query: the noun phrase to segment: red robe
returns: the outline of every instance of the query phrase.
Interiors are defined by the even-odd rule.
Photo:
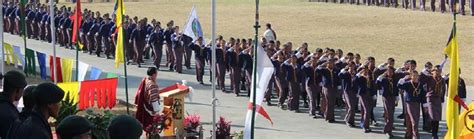
[[[136,119],[141,123],[144,129],[145,129],[151,125],[153,121],[153,116],[149,114],[150,113],[146,110],[153,110],[152,104],[148,103],[148,95],[146,91],[146,82],[147,78],[144,78],[141,82],[138,89],[136,93],[135,101],[135,105],[137,105]]]

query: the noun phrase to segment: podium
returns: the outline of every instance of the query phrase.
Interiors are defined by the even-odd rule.
[[[166,136],[171,136],[175,134],[175,130],[176,128],[176,132],[183,133],[184,131],[184,125],[183,121],[185,116],[184,113],[185,112],[184,105],[184,97],[189,93],[189,89],[187,86],[183,85],[177,83],[177,84],[172,85],[167,87],[160,90],[159,93],[160,98],[163,98],[163,111],[169,112],[172,114],[169,114],[167,118],[170,118],[171,120],[167,121],[171,123],[165,123],[169,126],[162,132]]]

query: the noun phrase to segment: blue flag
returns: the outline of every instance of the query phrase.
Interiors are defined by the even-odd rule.
[[[46,56],[45,54],[40,52],[36,52],[37,57],[39,65],[40,71],[41,79],[45,80],[47,79],[46,68]]]
[[[100,76],[102,72],[100,69],[93,67],[91,67],[90,80],[95,80],[99,79]]]

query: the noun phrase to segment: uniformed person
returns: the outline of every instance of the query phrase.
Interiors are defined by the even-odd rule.
[[[166,66],[169,66],[169,68],[171,71],[174,67],[173,66],[174,61],[174,57],[173,53],[172,46],[173,45],[171,35],[174,34],[174,28],[173,30],[174,25],[174,21],[172,20],[167,23],[167,27],[164,31],[163,35],[164,35],[166,47],[166,51],[167,61]]]
[[[423,89],[423,85],[424,84],[419,81],[419,76],[418,72],[414,71],[413,71],[408,78],[401,79],[398,84],[399,88],[405,91],[405,101],[407,109],[408,117],[410,120],[410,124],[407,124],[407,127],[412,130],[409,131],[413,139],[418,139],[420,138],[418,129],[418,125],[420,116],[420,105],[423,104],[423,107],[427,107],[426,102],[426,98],[425,91],[427,91]]]
[[[110,21],[109,14],[104,14],[104,21],[100,27],[99,30],[98,34],[101,38],[103,47],[105,51],[104,50],[104,55],[105,53],[107,59],[108,59],[112,58],[110,56],[112,52],[111,53],[110,38],[110,31],[113,25],[113,22]],[[101,49],[97,49],[96,52],[99,56],[102,51]],[[99,46],[99,48],[102,48],[102,46]]]
[[[19,112],[16,107],[17,104],[20,99],[23,95],[24,88],[27,84],[25,77],[21,72],[15,71],[8,71],[3,77],[3,92],[1,92],[0,97],[0,138],[6,138],[7,133],[14,122],[18,117],[19,119]]]
[[[370,126],[370,122],[372,118],[372,111],[373,107],[371,101],[373,101],[373,97],[371,93],[371,83],[370,74],[368,70],[368,67],[369,66],[365,65],[361,67],[357,70],[359,71],[354,82],[356,90],[357,90],[359,98],[359,103],[360,103],[362,107],[361,114],[361,126],[364,130],[365,134],[371,132]]]
[[[241,44],[237,43],[237,44],[227,50],[226,55],[226,63],[230,70],[231,82],[231,88],[233,92],[236,96],[239,96],[240,94],[240,85],[241,75],[242,63],[240,59],[239,58],[239,54],[241,51]],[[216,53],[217,55],[217,50]]]
[[[441,121],[442,115],[442,103],[444,102],[444,98],[446,89],[446,84],[442,76],[442,69],[440,65],[436,65],[434,69],[432,69],[432,75],[434,76],[424,76],[423,79],[426,84],[424,89],[427,91],[426,94],[427,101],[428,107],[428,111],[431,122],[431,129],[432,137],[436,139],[438,138],[439,125],[439,121]]]
[[[398,102],[398,89],[397,85],[398,81],[396,77],[394,72],[395,70],[392,66],[388,66],[385,71],[382,75],[378,76],[376,83],[381,94],[383,99],[384,105],[384,116],[385,122],[384,133],[389,137],[393,137],[392,130],[393,130],[394,116],[395,107],[397,106]]]
[[[203,38],[201,37],[199,37],[196,42],[188,46],[192,50],[194,51],[195,55],[195,61],[196,77],[197,81],[201,84],[205,84],[203,82],[204,70],[207,57],[207,51],[209,51],[208,48],[206,48],[203,42]]]
[[[33,139],[31,138],[40,139],[52,139],[53,137],[51,129],[48,123],[48,119],[51,117],[55,118],[59,116],[60,102],[64,96],[64,91],[56,85],[51,83],[42,83],[35,88],[33,92],[36,97],[36,105],[31,116],[27,118],[24,122],[15,129],[12,135],[12,139]]]
[[[223,48],[225,43],[223,42],[222,37],[218,37],[222,39],[216,43],[217,48],[215,49],[216,51],[216,76],[219,89],[223,92],[225,92],[225,83],[226,65],[227,63],[225,62],[226,56],[225,48]],[[210,52],[209,54],[208,52],[208,56],[211,56]],[[241,69],[243,66],[244,65],[240,65]],[[242,64],[240,59],[240,64]]]
[[[301,70],[298,68],[297,61],[297,57],[296,55],[292,55],[291,57],[282,64],[282,68],[284,69],[285,73],[285,78],[288,82],[289,90],[288,105],[288,109],[291,111],[299,112],[299,108],[300,92],[301,92],[300,89],[299,82],[297,74]]]
[[[284,107],[284,103],[286,100],[288,93],[288,85],[287,81],[284,77],[285,71],[282,67],[281,65],[284,63],[285,59],[284,53],[281,49],[280,51],[276,52],[271,58],[272,63],[275,69],[274,76],[276,84],[276,86],[278,89],[279,90],[278,95],[278,105],[282,110]]]
[[[110,123],[107,128],[108,134],[110,138],[111,139],[139,139],[141,136],[143,131],[143,127],[141,125],[138,120],[133,117],[126,115],[118,115],[111,120]],[[126,126],[123,125],[128,125]]]
[[[90,139],[92,134],[91,131],[94,127],[94,125],[89,121],[85,118],[80,116],[75,115],[71,115],[66,117],[57,125],[56,132],[59,138],[62,139]]]
[[[335,59],[333,58],[329,58],[326,62],[318,66],[317,71],[321,76],[322,74],[322,79],[323,93],[325,98],[324,99],[326,103],[324,107],[325,107],[325,113],[324,111],[325,120],[329,122],[329,123],[333,123],[335,122],[334,113],[337,90],[337,86],[338,86],[340,82],[338,76],[337,77],[338,73],[339,72],[334,69],[334,65]]]
[[[342,90],[344,91],[343,95],[347,108],[345,118],[345,123],[350,127],[355,127],[355,118],[354,120],[357,104],[358,106],[357,92],[354,87],[354,80],[356,76],[357,71],[355,63],[356,62],[350,61],[347,66],[340,71],[338,75],[341,81]]]
[[[173,66],[174,71],[179,72],[177,73],[182,73],[182,68],[184,51],[182,39],[182,35],[184,35],[180,32],[179,31],[179,26],[175,26],[177,27],[174,27],[174,34],[171,35],[172,43],[172,47],[174,58],[174,63],[172,64]]]
[[[132,60],[138,64],[138,67],[141,67],[141,63],[145,62],[144,61],[142,56],[144,48],[146,44],[146,34],[145,25],[143,21],[140,21],[138,27],[132,31],[130,39],[130,43],[132,43],[134,47],[134,60]]]
[[[154,31],[150,34],[148,42],[149,44],[153,49],[154,55],[153,62],[154,66],[158,69],[160,68],[161,60],[163,52],[163,46],[162,48],[164,41],[163,31],[160,26],[155,26],[155,27]]]
[[[251,50],[253,49],[252,47],[248,47],[248,48],[240,52],[239,57],[240,61],[241,59],[243,71],[245,76],[245,85],[249,98],[250,96],[251,89],[252,77],[253,63],[252,54],[250,53],[254,52]]]

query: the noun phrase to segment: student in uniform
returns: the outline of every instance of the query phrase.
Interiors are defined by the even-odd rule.
[[[275,69],[274,76],[276,84],[277,87],[279,91],[278,94],[278,105],[282,110],[284,107],[284,103],[288,95],[288,85],[287,81],[284,77],[285,72],[286,72],[281,66],[284,62],[285,61],[285,57],[282,50],[281,50],[277,52],[270,58]]]
[[[0,138],[6,138],[7,133],[10,128],[16,119],[19,118],[19,112],[16,107],[17,104],[20,99],[23,95],[24,88],[27,84],[25,77],[21,72],[15,71],[8,71],[3,77],[3,92],[0,93]]]
[[[206,63],[207,53],[205,52],[209,51],[208,48],[206,48],[203,42],[203,38],[202,37],[198,37],[197,41],[194,43],[188,46],[192,50],[194,51],[195,55],[195,61],[196,77],[197,81],[201,84],[204,84],[203,80],[205,63]]]
[[[173,20],[172,20],[167,23],[167,28],[165,29],[163,34],[164,36],[166,47],[166,51],[167,61],[166,66],[169,66],[170,71],[171,70],[175,67],[173,67],[174,59],[175,59],[173,54],[172,45],[172,40],[171,35],[174,34],[174,28],[173,30],[174,22]]]
[[[272,76],[268,84],[268,86],[265,92],[265,101],[269,107],[270,105],[271,107],[271,98],[273,94],[273,89],[274,85],[275,85],[275,89],[277,93],[277,95],[279,91],[275,84],[275,80],[275,76],[272,75]],[[277,51],[275,50],[275,46],[274,41],[270,41],[265,48],[266,53],[268,57],[272,57]],[[231,39],[233,39],[232,37]]]
[[[228,49],[225,55],[226,55],[226,63],[230,70],[231,82],[231,88],[233,92],[236,96],[239,96],[240,94],[240,85],[241,75],[242,63],[238,56],[241,51],[241,44],[236,43],[238,44],[234,45],[233,46],[233,47]],[[217,50],[216,53],[217,55]]]
[[[321,76],[322,74],[322,82],[324,98],[326,103],[324,107],[325,107],[325,113],[324,111],[325,120],[329,122],[329,123],[333,123],[335,122],[334,113],[337,90],[337,87],[339,84],[338,72],[334,70],[334,65],[335,59],[331,58],[326,61],[326,62],[322,64],[317,67],[317,71]]]
[[[442,76],[442,68],[440,65],[436,65],[432,70],[432,76],[427,76],[421,75],[423,76],[422,78],[426,84],[427,85],[423,86],[426,91],[426,96],[428,107],[429,118],[431,122],[431,129],[432,137],[436,139],[438,138],[439,125],[439,121],[441,121],[442,115],[442,103],[444,102],[444,98],[446,89],[446,85],[445,81]]]
[[[288,104],[288,108],[290,111],[294,111],[297,113],[299,112],[299,108],[300,90],[299,82],[297,74],[300,71],[297,64],[297,57],[296,55],[292,55],[291,57],[282,64],[282,68],[284,69],[285,73],[285,78],[288,82],[289,90]]]
[[[23,100],[23,106],[22,110],[19,114],[19,120],[22,121],[26,120],[31,114],[33,109],[35,105],[35,97],[33,93],[33,90],[37,87],[35,86],[26,86],[23,93],[24,93],[22,98]]]
[[[406,127],[410,127],[411,131],[409,131],[413,139],[418,139],[420,138],[418,129],[418,125],[420,116],[420,105],[423,104],[423,107],[427,107],[426,100],[425,90],[423,88],[423,83],[419,81],[419,76],[421,76],[417,73],[419,72],[413,71],[408,78],[401,79],[398,84],[399,88],[405,91],[406,106],[407,108],[408,118],[409,118],[411,122]]]
[[[191,50],[189,46],[193,44],[193,38],[190,37],[184,34],[182,38],[183,43],[184,47],[184,65],[187,69],[191,69],[191,59],[193,50],[192,49]]]
[[[392,66],[388,66],[383,74],[377,77],[377,79],[376,83],[382,97],[384,104],[384,118],[385,122],[384,133],[389,137],[393,137],[392,130],[393,130],[394,116],[395,107],[397,106],[398,102],[398,90],[397,85],[398,81],[395,76],[394,70],[395,72],[395,70]]]
[[[366,65],[361,67],[357,70],[359,71],[356,77],[354,82],[356,90],[357,90],[359,98],[359,101],[362,107],[361,114],[361,126],[364,130],[365,134],[371,132],[370,125],[372,114],[371,112],[373,108],[373,106],[371,106],[372,97],[373,97],[370,90],[371,84],[370,75],[367,64]]]
[[[357,71],[356,67],[355,62],[351,61],[349,61],[347,66],[340,71],[338,75],[341,81],[341,84],[343,92],[343,96],[346,102],[345,101],[347,108],[345,118],[345,123],[350,127],[355,127],[355,115],[356,111],[355,111],[358,104],[357,93],[354,87],[354,80],[356,76]]]
[[[141,67],[141,63],[143,63],[143,57],[142,59],[143,50],[145,46],[146,40],[145,42],[146,36],[146,30],[144,29],[145,25],[142,20],[141,22],[140,20],[138,27],[132,31],[130,39],[130,43],[132,43],[134,48],[134,60],[132,60],[138,64],[138,67]]]
[[[252,53],[252,47],[248,47],[248,48],[242,51],[241,52],[239,55],[240,61],[241,61],[243,65],[242,66],[244,74],[245,81],[245,85],[249,98],[250,96],[251,89],[252,77],[253,64]]]
[[[35,88],[33,92],[36,96],[36,105],[30,117],[26,119],[23,123],[16,128],[15,129],[12,135],[13,139],[23,139],[27,138],[44,139],[52,139],[53,137],[52,132],[50,126],[47,121],[51,117],[55,118],[58,117],[60,108],[60,102],[64,96],[64,91],[56,85],[51,83],[42,83]]]
[[[377,125],[377,122],[373,111],[376,106],[377,102],[377,94],[376,83],[376,79],[378,75],[375,70],[375,58],[373,57],[368,57],[367,60],[367,68],[369,76],[370,83],[369,84],[368,89],[372,98],[370,102],[368,103],[372,103],[369,105],[372,106],[371,111],[371,121],[373,125]]]
[[[225,92],[225,82],[226,64],[225,59],[226,57],[225,48],[223,48],[225,43],[223,41],[221,36],[221,41],[218,41],[217,39],[216,47],[217,45],[216,52],[216,76],[219,89],[223,92]],[[208,56],[212,56],[212,54],[208,53]],[[241,61],[242,60],[239,60],[239,64],[242,64]],[[242,66],[244,65],[240,65],[240,68],[244,67]],[[210,50],[209,52],[212,50],[208,49]]]
[[[154,66],[158,69],[160,68],[161,60],[163,52],[162,52],[163,50],[162,45],[163,47],[164,38],[162,30],[160,26],[155,26],[155,27],[154,31],[150,34],[148,41],[150,47],[151,46],[153,49],[154,55],[153,62]]]
[[[182,73],[182,63],[184,50],[182,41],[181,39],[183,34],[180,32],[179,31],[179,26],[175,26],[174,29],[174,34],[171,35],[172,44],[173,56],[174,57],[173,70],[179,73]]]
[[[113,25],[113,22],[110,21],[109,14],[104,14],[104,21],[100,27],[99,30],[98,35],[100,36],[102,41],[102,45],[103,45],[105,50],[104,53],[105,54],[107,59],[111,59],[110,55],[111,55],[110,37],[110,31]],[[99,50],[95,53],[98,53],[99,56],[102,51],[100,50],[102,49],[96,49]],[[99,46],[100,48],[103,46]]]

